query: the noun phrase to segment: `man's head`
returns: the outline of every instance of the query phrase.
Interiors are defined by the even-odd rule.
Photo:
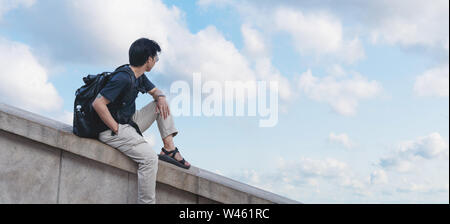
[[[148,72],[152,69],[155,64],[159,59],[157,53],[162,51],[161,50],[160,46],[154,41],[146,38],[142,38],[137,40],[131,45],[131,46],[129,50],[129,59],[130,65],[136,67],[140,67],[144,66],[145,67],[145,71]]]

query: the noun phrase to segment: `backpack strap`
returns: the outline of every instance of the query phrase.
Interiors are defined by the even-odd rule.
[[[128,69],[123,69],[127,66],[129,66],[129,64],[124,64],[126,65],[119,66],[115,71],[115,73],[122,72],[122,71],[127,73],[128,74],[131,81],[128,89],[131,89],[134,85],[133,79],[131,76],[133,75],[134,77],[134,73],[132,74],[130,73]],[[127,123],[136,129],[137,133],[142,136],[144,136],[143,135],[138,126],[131,118],[128,118],[128,119]],[[118,102],[120,102],[126,97],[129,92],[125,92],[119,97],[120,101]],[[120,108],[123,106],[121,105],[120,104],[118,108]],[[116,134],[112,132],[112,135]]]
[[[130,80],[130,84],[128,88],[129,89],[131,89],[133,86],[133,80],[131,76],[135,74],[131,74],[127,69],[123,69],[127,66],[129,66],[129,64],[125,64],[123,65],[118,67],[115,71],[111,73],[111,77],[116,74],[120,72],[126,72],[129,76]],[[128,93],[129,92],[124,92],[119,96],[117,101],[120,102],[125,98]],[[122,107],[121,103],[118,103],[118,108],[120,108]]]

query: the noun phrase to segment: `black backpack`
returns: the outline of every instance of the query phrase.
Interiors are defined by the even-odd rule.
[[[104,72],[100,74],[96,75],[89,75],[83,78],[85,85],[76,90],[75,95],[73,125],[73,133],[80,137],[89,138],[93,138],[97,139],[100,131],[98,130],[99,126],[99,122],[102,122],[94,108],[93,109],[92,104],[98,94],[101,90],[111,78],[122,70],[120,69],[127,65],[122,65],[113,72]]]

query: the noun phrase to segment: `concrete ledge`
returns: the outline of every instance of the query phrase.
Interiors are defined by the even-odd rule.
[[[110,167],[114,167],[122,171],[108,171],[97,171],[100,172],[111,172],[116,175],[121,179],[126,179],[135,178],[136,174],[137,166],[132,160],[113,148],[97,140],[91,139],[80,138],[72,134],[72,126],[17,108],[4,104],[0,103],[0,128],[3,132],[13,134],[36,142],[36,144],[41,143],[52,147],[61,150],[60,157],[73,162],[69,162],[63,166],[59,163],[59,167],[72,166],[78,166],[77,163],[85,163],[82,158],[86,158],[100,163]],[[187,193],[181,202],[179,198],[171,200],[174,203],[293,203],[299,203],[299,202],[253,187],[193,166],[188,170],[182,169],[160,160],[159,164],[157,180],[158,184],[157,188],[164,188],[156,192],[165,194],[160,192],[171,192],[171,188],[183,191]],[[58,198],[57,202],[69,203],[77,201],[72,198]],[[133,189],[137,187],[132,183],[133,186],[121,186],[122,188],[131,189],[131,195],[137,194]],[[79,178],[86,178],[86,175],[91,175],[88,169],[76,175],[85,175]],[[127,202],[130,201],[128,192],[123,196]],[[48,163],[55,163],[55,159],[50,159]],[[125,185],[129,185],[134,181],[127,181]],[[64,186],[64,189],[71,189],[71,186]],[[2,150],[3,145],[0,141],[0,150]],[[111,194],[116,192],[111,188]],[[0,180],[5,178],[0,176]],[[84,166],[89,167],[86,163]],[[133,175],[125,174],[129,173]]]

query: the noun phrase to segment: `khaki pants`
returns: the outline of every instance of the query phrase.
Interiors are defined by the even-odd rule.
[[[138,204],[155,204],[155,196],[156,178],[158,166],[158,157],[155,152],[145,140],[130,124],[119,124],[118,135],[112,135],[112,131],[109,129],[99,134],[99,140],[117,149],[139,164],[137,173],[138,177]],[[135,112],[132,118],[139,127],[143,134],[153,123],[156,119],[161,137],[164,138],[172,134],[175,136],[178,132],[174,125],[173,117],[170,115],[164,120],[161,115],[156,113],[156,102],[154,101],[145,106],[141,109]]]

